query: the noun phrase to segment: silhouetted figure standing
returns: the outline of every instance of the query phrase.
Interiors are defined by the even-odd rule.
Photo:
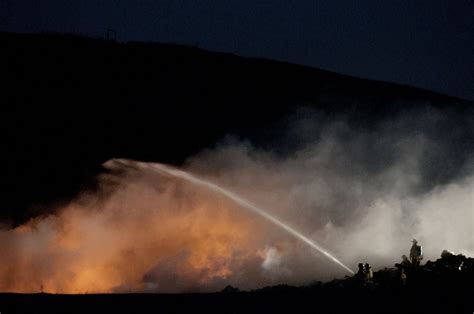
[[[422,246],[417,243],[419,242],[415,239],[411,242],[413,243],[411,248],[410,251],[410,257],[412,265],[416,267],[417,266],[419,266],[421,261],[423,258]]]
[[[356,274],[356,281],[358,286],[364,286],[365,284],[365,274],[364,265],[361,263],[359,263],[358,266],[358,271]]]
[[[369,288],[372,288],[373,284],[373,274],[372,269],[369,263],[367,263],[364,265],[365,281],[365,286]]]

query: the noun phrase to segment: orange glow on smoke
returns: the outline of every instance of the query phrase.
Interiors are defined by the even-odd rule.
[[[240,265],[253,261],[262,262],[261,249],[256,240],[263,238],[265,224],[227,200],[195,187],[190,187],[170,179],[136,178],[130,176],[126,185],[122,183],[112,195],[102,199],[90,195],[61,209],[56,215],[36,218],[15,229],[0,231],[2,255],[0,263],[0,291],[21,292],[38,292],[42,284],[45,291],[52,293],[85,293],[108,292],[152,291],[174,292],[193,291],[211,282],[224,281],[241,269]]]

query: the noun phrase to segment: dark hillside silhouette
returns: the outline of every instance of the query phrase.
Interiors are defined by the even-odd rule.
[[[267,60],[244,58],[229,54],[209,52],[195,48],[167,44],[141,43],[126,43],[59,34],[39,34],[35,35],[0,33],[0,51],[2,88],[0,97],[2,130],[0,139],[2,144],[0,185],[3,195],[0,219],[16,225],[43,209],[37,207],[34,212],[26,211],[33,203],[53,201],[68,201],[99,170],[102,162],[115,157],[157,161],[178,164],[194,153],[212,145],[226,134],[236,134],[256,141],[271,138],[266,128],[281,120],[299,106],[313,106],[331,115],[351,114],[355,124],[363,126],[414,104],[443,107],[455,104],[462,111],[471,111],[469,102],[410,87],[366,80],[301,66]]]

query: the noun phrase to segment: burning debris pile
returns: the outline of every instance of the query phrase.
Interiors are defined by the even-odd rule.
[[[474,293],[474,258],[454,253],[444,250],[440,258],[434,261],[428,261],[423,265],[404,260],[400,263],[395,264],[395,268],[387,268],[374,272],[369,281],[365,275],[361,278],[359,274],[343,279],[336,279],[326,283],[318,282],[308,285],[299,287],[284,285],[267,287],[249,292],[254,294],[264,296],[264,300],[271,299],[281,303],[275,306],[274,311],[278,313],[288,312],[289,308],[285,307],[284,300],[298,302],[301,306],[290,310],[306,309],[317,305],[318,312],[345,313],[349,311],[372,313],[471,313],[474,308],[472,297]],[[222,293],[247,294],[247,292],[240,292],[237,288],[227,287]],[[361,264],[363,273],[371,272],[370,264]]]
[[[392,291],[411,290],[409,289],[431,286],[431,290],[435,287],[443,290],[455,287],[466,289],[474,291],[472,284],[474,281],[474,258],[465,256],[462,254],[455,254],[447,250],[443,250],[440,258],[434,261],[428,261],[423,266],[404,259],[401,263],[396,263],[394,268],[384,268],[373,273],[369,263],[359,263],[359,272],[352,276],[347,276],[343,279],[335,279],[326,283],[318,281],[309,285],[297,287],[286,285],[280,285],[261,288],[252,291],[262,293],[286,293],[304,290],[309,291],[325,289],[338,289],[352,291],[352,290],[365,291],[369,293],[373,293],[379,290]],[[227,286],[222,292],[229,293],[231,292],[236,293],[241,292],[237,287]]]
[[[116,313],[125,313],[134,312],[138,308],[153,308],[162,313],[194,313],[198,309],[208,313],[306,313],[310,312],[325,313],[442,313],[471,313],[474,308],[472,297],[474,290],[472,283],[474,279],[474,259],[460,254],[456,255],[443,250],[442,257],[433,262],[429,261],[424,265],[396,265],[406,269],[407,278],[406,283],[399,279],[400,272],[394,268],[375,271],[372,285],[361,284],[355,276],[323,283],[319,282],[299,287],[281,284],[249,291],[242,291],[228,284],[220,293],[202,294],[156,294],[86,295],[74,296],[39,294],[30,295],[14,294],[0,294],[0,302],[7,311],[32,312],[46,305],[52,313],[83,313],[85,308],[103,308]]]
[[[465,256],[462,254],[455,254],[444,249],[440,258],[435,261],[428,261],[423,265],[404,260],[400,263],[395,264],[396,270],[382,270],[374,274],[374,281],[376,285],[407,286],[418,286],[433,282],[454,282],[460,280],[467,283],[474,280],[474,258]],[[392,274],[386,278],[388,273]]]
[[[258,305],[274,313],[307,312],[309,308],[321,313],[346,313],[351,312],[382,313],[472,313],[474,306],[472,299],[474,292],[474,258],[454,253],[444,250],[439,258],[434,261],[428,261],[423,265],[417,263],[416,258],[412,260],[404,260],[393,268],[386,268],[372,273],[369,263],[361,263],[362,277],[358,274],[344,279],[337,279],[324,283],[319,281],[303,286],[276,285],[246,292],[230,286],[221,291],[222,299],[240,303],[233,308],[236,312],[259,313]],[[374,277],[366,278],[366,273],[371,273]],[[233,295],[234,299],[227,298],[228,294]]]

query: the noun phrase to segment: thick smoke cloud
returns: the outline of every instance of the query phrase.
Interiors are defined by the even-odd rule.
[[[410,110],[363,126],[349,116],[329,117],[319,112],[306,109],[299,110],[276,132],[282,136],[269,147],[254,146],[249,140],[240,140],[231,136],[188,160],[184,169],[233,191],[298,229],[353,268],[360,262],[370,262],[375,269],[392,265],[408,252],[412,238],[418,239],[424,247],[426,259],[436,259],[443,249],[474,256],[474,181],[472,140],[474,129],[473,116],[427,107]],[[3,255],[0,265],[0,291],[37,291],[42,284],[50,292],[114,292],[147,291],[173,292],[218,290],[229,284],[247,289],[278,283],[305,284],[315,280],[326,280],[347,275],[342,268],[281,230],[215,192],[139,166],[136,162],[113,160],[104,165],[109,170],[99,177],[100,190],[86,192],[52,216],[39,217],[13,230],[0,231]]]
[[[459,253],[474,255],[473,153],[472,142],[474,125],[472,116],[462,116],[450,110],[441,111],[426,107],[403,112],[396,116],[384,119],[371,127],[359,127],[348,117],[330,119],[316,112],[304,110],[290,120],[289,135],[298,148],[288,154],[278,154],[253,148],[251,144],[232,140],[223,143],[217,148],[203,153],[189,162],[193,171],[209,176],[216,181],[234,190],[300,228],[347,263],[355,265],[360,261],[367,261],[378,267],[391,266],[403,254],[407,254],[412,239],[416,238],[425,246],[426,258],[435,260],[445,247]],[[336,274],[325,268],[327,278]],[[326,261],[319,262],[329,268]]]

